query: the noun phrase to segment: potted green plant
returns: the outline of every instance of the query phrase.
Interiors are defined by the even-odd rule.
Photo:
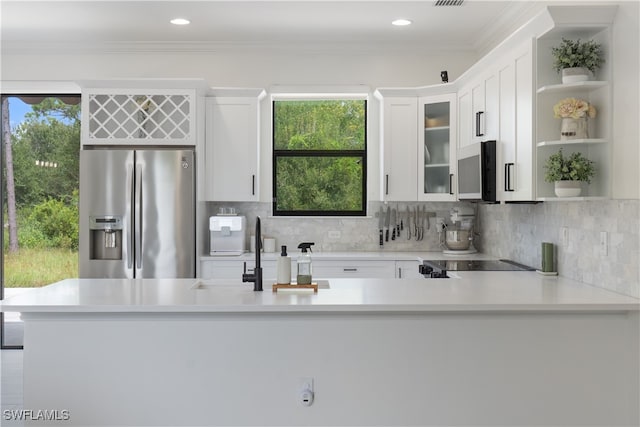
[[[585,81],[603,65],[604,59],[601,45],[593,40],[583,41],[562,38],[560,45],[552,48],[552,53],[554,57],[554,61],[553,65],[555,70],[562,74],[562,82],[567,83]]]
[[[590,183],[592,178],[595,174],[595,164],[579,152],[575,152],[567,156],[563,156],[562,147],[559,151],[551,155],[547,160],[545,166],[545,181],[554,183],[556,196],[561,197],[576,197],[580,195],[582,182]]]

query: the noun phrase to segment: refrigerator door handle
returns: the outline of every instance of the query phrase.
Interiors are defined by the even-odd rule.
[[[134,208],[135,216],[135,224],[134,224],[136,256],[136,269],[142,269],[142,165],[137,165],[136,169],[135,190],[135,204]]]
[[[127,228],[128,232],[127,239],[127,269],[133,269],[133,227],[130,225],[133,224],[133,209],[130,209],[131,215],[129,226]],[[128,165],[127,170],[127,187],[129,190],[129,198],[128,203],[130,207],[133,207],[134,199],[134,190],[133,169],[133,165]]]

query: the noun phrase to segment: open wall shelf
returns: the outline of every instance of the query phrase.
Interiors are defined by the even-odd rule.
[[[536,201],[564,201],[595,200],[611,197],[611,149],[612,121],[611,64],[610,27],[602,25],[591,25],[577,26],[567,25],[566,27],[558,26],[553,31],[537,40],[537,52],[536,73],[537,79],[536,102]],[[553,59],[551,48],[559,45],[563,37],[571,39],[594,40],[602,45],[605,56],[605,61],[592,80],[562,84],[561,77],[553,67]],[[559,198],[555,196],[553,183],[549,183],[544,180],[545,172],[545,164],[549,156],[557,152],[561,147],[565,156],[575,152],[580,152],[595,163],[597,173],[590,184],[583,183],[581,197],[571,198]],[[572,97],[587,101],[596,108],[596,116],[588,119],[588,138],[568,140],[560,140],[561,119],[554,117],[553,108],[560,100]]]

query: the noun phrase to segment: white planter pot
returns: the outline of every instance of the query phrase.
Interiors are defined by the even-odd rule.
[[[555,181],[555,193],[557,197],[576,197],[580,196],[581,192],[581,181]]]
[[[572,83],[584,81],[588,81],[592,74],[589,69],[582,67],[575,67],[569,68],[562,69],[562,83]]]
[[[577,119],[569,118],[563,118],[561,124],[561,140],[582,139],[588,138],[588,125],[587,118],[586,117]]]

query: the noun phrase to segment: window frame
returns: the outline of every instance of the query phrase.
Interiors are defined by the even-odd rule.
[[[367,213],[367,169],[368,147],[368,96],[349,93],[339,94],[304,94],[271,96],[272,118],[271,122],[272,136],[271,140],[272,154],[272,216],[277,217],[365,217]],[[361,185],[362,191],[361,203],[362,209],[356,211],[336,210],[332,211],[312,210],[299,211],[295,210],[277,210],[277,159],[282,158],[294,158],[296,157],[327,158],[360,158],[362,169]],[[360,100],[364,102],[364,148],[360,150],[280,150],[275,148],[276,116],[276,103],[280,101],[296,101],[311,101],[326,100],[330,101],[353,100]]]

